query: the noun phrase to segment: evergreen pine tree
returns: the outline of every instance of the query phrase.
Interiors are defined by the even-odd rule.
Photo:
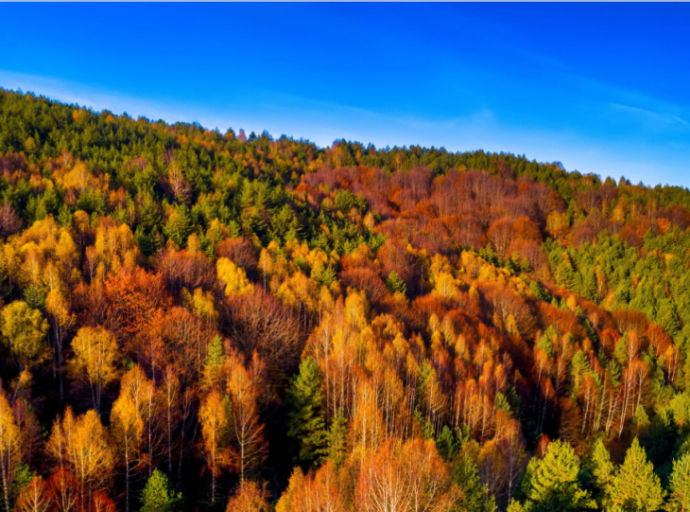
[[[660,301],[659,308],[656,314],[656,321],[668,334],[675,335],[680,331],[681,327],[680,321],[678,317],[677,311],[673,303],[670,299],[665,299]]]
[[[524,504],[512,498],[507,508],[507,512],[531,512],[532,510],[531,506],[529,502],[524,503]]]
[[[454,460],[458,453],[461,446],[461,440],[454,434],[450,428],[446,424],[436,439],[436,446],[439,453],[447,463]]]
[[[594,270],[589,268],[583,272],[582,285],[582,295],[587,299],[593,302],[597,302],[598,291],[596,277]]]
[[[636,435],[640,436],[650,429],[651,423],[648,415],[645,409],[641,404],[636,409],[633,418],[633,423],[635,427]]]
[[[212,387],[221,383],[221,376],[226,359],[222,338],[215,336],[208,346],[206,363],[205,363],[203,371],[205,380],[207,385]]]
[[[388,291],[392,294],[398,292],[406,296],[407,289],[406,284],[400,277],[396,271],[391,271],[386,280],[386,284]]]
[[[601,509],[605,509],[606,490],[612,479],[615,471],[615,466],[611,460],[610,455],[601,437],[595,444],[592,451],[586,459],[583,467],[584,479],[587,483],[587,487],[593,489],[593,495],[598,504]]]
[[[627,350],[628,336],[627,331],[616,343],[614,351],[614,359],[621,367],[625,368],[627,361],[628,355]]]
[[[646,511],[650,512],[658,510],[662,506],[664,493],[662,489],[659,477],[655,474],[653,464],[648,461],[646,454],[636,438],[626,453],[624,462],[610,483],[607,493],[610,506],[615,510]]]
[[[327,454],[327,434],[322,406],[323,395],[318,365],[311,356],[301,362],[298,375],[292,381],[287,397],[289,410],[288,427],[288,436],[296,440],[299,446],[297,461],[309,465],[319,464]]]
[[[670,502],[668,508],[669,511],[674,511],[685,512],[690,511],[690,453],[687,453],[679,459],[673,461],[673,471],[670,478]]]
[[[215,368],[222,367],[225,362],[226,358],[222,339],[218,336],[214,336],[208,347],[208,357],[207,355],[206,365],[210,366]]]
[[[157,469],[152,473],[147,482],[142,494],[142,505],[141,512],[175,512],[181,509],[182,496],[180,492],[176,494],[170,485],[167,476]]]
[[[588,491],[582,489],[579,483],[580,461],[570,444],[564,441],[559,440],[550,443],[542,460],[535,459],[529,481],[527,496],[531,504],[530,510],[549,512],[554,512],[595,508],[594,502],[591,498]]]
[[[322,264],[318,264],[312,269],[311,276],[312,278],[323,286],[330,287],[332,283],[336,281],[338,275],[332,265],[325,266]]]
[[[148,192],[139,196],[141,199],[137,212],[138,228],[140,228],[146,233],[151,233],[155,231],[160,227],[161,221],[160,213],[156,202]]]
[[[458,511],[475,512],[495,512],[497,509],[494,497],[481,482],[478,470],[476,465],[466,454],[460,458],[453,472],[453,480],[462,488],[462,497],[458,502],[456,506]]]
[[[170,238],[181,248],[185,245],[187,238],[192,231],[192,223],[188,208],[184,205],[177,205],[174,210],[170,215],[164,229],[165,235]]]
[[[344,461],[347,454],[347,437],[348,433],[347,424],[347,420],[342,414],[336,414],[331,425],[328,435],[328,457],[339,467]]]
[[[24,300],[32,309],[43,310],[45,307],[46,298],[46,294],[38,287],[31,283],[27,288],[24,289],[23,295]]]
[[[159,245],[158,240],[155,233],[151,232],[146,232],[140,225],[135,232],[135,238],[140,251],[146,256],[149,256],[155,253],[158,249]]]
[[[535,296],[541,301],[550,302],[553,298],[550,293],[539,281],[534,280],[529,283],[530,289]]]
[[[558,283],[571,290],[575,289],[578,283],[578,279],[568,257],[565,254],[564,257],[557,266],[555,276]]]
[[[578,392],[584,378],[591,370],[588,360],[582,350],[578,350],[571,360],[571,377],[573,385],[573,392],[574,394]]]

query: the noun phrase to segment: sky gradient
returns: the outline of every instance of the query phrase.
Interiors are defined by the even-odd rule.
[[[244,130],[306,138],[324,147],[341,138],[384,146],[420,144],[460,151],[479,149],[517,153],[543,162],[560,161],[567,169],[619,178],[622,174],[635,183],[690,185],[690,3],[471,4],[282,4],[135,4],[32,4],[0,4],[0,87],[31,92],[93,108],[169,121],[196,121],[210,128]]]

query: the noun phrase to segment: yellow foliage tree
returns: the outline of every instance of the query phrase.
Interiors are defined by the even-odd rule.
[[[225,286],[225,295],[228,297],[234,297],[244,295],[253,291],[253,286],[249,281],[243,268],[239,267],[229,259],[223,257],[218,259],[216,266],[217,274],[219,279]]]
[[[233,354],[226,359],[228,403],[230,433],[237,448],[236,455],[240,472],[241,481],[244,481],[246,469],[254,469],[262,462],[265,455],[266,446],[263,433],[264,427],[259,421],[257,402],[259,395],[256,372],[248,370],[242,363],[239,357]]]
[[[367,325],[367,319],[369,312],[369,304],[367,300],[365,292],[361,291],[362,292],[352,292],[347,295],[345,302],[345,317],[349,327],[355,331],[362,331]]]
[[[275,295],[284,303],[307,311],[311,313],[318,312],[318,300],[321,289],[317,283],[300,272],[296,272],[280,285]]]
[[[216,308],[212,291],[206,292],[201,288],[196,288],[191,295],[184,287],[181,294],[185,306],[206,322],[208,333],[217,325],[218,319],[218,312]]]
[[[46,484],[42,477],[38,476],[34,476],[22,489],[17,499],[16,508],[17,512],[46,512],[51,505]]]
[[[46,300],[46,309],[52,326],[55,342],[54,371],[59,377],[60,393],[63,397],[63,385],[61,368],[64,360],[64,351],[63,342],[67,331],[71,328],[75,321],[75,315],[69,312],[70,304],[68,300],[58,287],[54,287],[47,295]]]
[[[452,298],[457,294],[458,290],[457,281],[452,275],[448,273],[442,272],[435,276],[435,283],[434,290],[442,296],[446,298]]]
[[[15,258],[9,269],[12,277],[24,287],[32,285],[45,292],[59,286],[63,283],[76,283],[80,278],[77,271],[80,255],[77,246],[72,237],[68,228],[58,226],[51,215],[44,219],[37,221],[29,228],[23,232],[19,238],[12,239],[11,243],[5,246],[14,245],[11,255]]]
[[[74,377],[83,380],[91,387],[92,397],[95,409],[98,410],[100,406],[102,389],[117,378],[118,372],[116,364],[118,359],[118,346],[114,335],[107,330],[100,327],[84,327],[80,329],[72,342],[72,347],[74,355],[67,367]]]
[[[121,385],[120,394],[130,397],[144,425],[144,434],[148,456],[147,463],[151,463],[153,456],[153,446],[156,441],[154,438],[154,424],[159,408],[159,403],[156,399],[156,388],[154,382],[147,377],[141,366],[137,365],[124,374],[121,380]]]
[[[126,511],[129,512],[130,506],[130,473],[132,461],[137,455],[143,441],[144,427],[144,422],[136,403],[126,389],[121,391],[120,395],[113,405],[111,416],[111,428],[123,451],[125,466],[125,493]]]
[[[96,491],[104,488],[109,478],[115,463],[115,459],[107,431],[103,426],[98,415],[95,410],[90,410],[78,417],[74,416],[72,409],[68,406],[62,418],[58,417],[53,426],[47,446],[47,451],[58,463],[61,469],[68,468],[75,477],[79,490],[79,497],[80,509],[88,510],[88,498]]]
[[[18,360],[20,368],[24,369],[34,363],[39,363],[47,358],[49,354],[49,347],[46,341],[46,335],[48,328],[48,324],[39,311],[31,308],[24,301],[14,301],[2,310],[2,339]]]
[[[100,223],[96,229],[96,234],[93,252],[89,250],[90,261],[89,263],[92,268],[99,269],[98,274],[99,272],[115,274],[119,273],[122,267],[134,264],[139,256],[139,250],[134,236],[127,224],[113,225],[111,219],[107,218]],[[97,278],[102,279],[106,275],[96,275]]]
[[[257,482],[249,481],[242,481],[236,492],[230,499],[226,508],[226,512],[268,512],[270,509],[267,499],[267,493],[264,487],[260,486]]]
[[[340,475],[336,474],[332,461],[328,461],[314,473],[304,476],[299,466],[296,467],[289,481],[288,488],[279,500],[276,506],[276,512],[343,512],[347,510],[342,495],[344,486]]]
[[[211,504],[214,505],[216,498],[216,479],[221,473],[222,469],[228,467],[230,460],[225,444],[225,434],[228,424],[228,419],[221,395],[217,391],[213,391],[206,396],[202,403],[199,412],[199,419],[202,429],[203,445],[208,467],[211,473],[212,478],[211,499]]]
[[[61,176],[56,176],[57,183],[61,184],[67,189],[82,192],[86,189],[98,189],[100,184],[99,180],[89,170],[84,162],[78,161],[72,169],[66,172]]]
[[[0,393],[0,469],[2,481],[3,496],[5,505],[5,511],[13,510],[10,506],[11,487],[15,476],[15,471],[20,460],[21,455],[20,450],[20,431],[15,419],[12,408],[5,397],[4,394]]]

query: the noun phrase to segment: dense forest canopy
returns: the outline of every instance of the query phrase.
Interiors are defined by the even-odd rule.
[[[155,122],[65,105],[41,97],[0,90],[0,508],[9,511],[157,511],[202,510],[301,512],[452,512],[600,510],[623,511],[690,510],[690,191],[680,187],[647,187],[563,170],[559,164],[542,164],[509,154],[461,153],[417,147],[382,149],[342,140],[327,148],[285,137],[212,131],[195,124]]]

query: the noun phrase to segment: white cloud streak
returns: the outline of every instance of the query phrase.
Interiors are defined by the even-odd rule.
[[[672,124],[679,124],[683,126],[690,126],[688,122],[679,116],[671,113],[655,111],[654,110],[616,103],[610,103],[613,108],[632,113],[642,117],[646,120],[655,122],[663,125]]]

